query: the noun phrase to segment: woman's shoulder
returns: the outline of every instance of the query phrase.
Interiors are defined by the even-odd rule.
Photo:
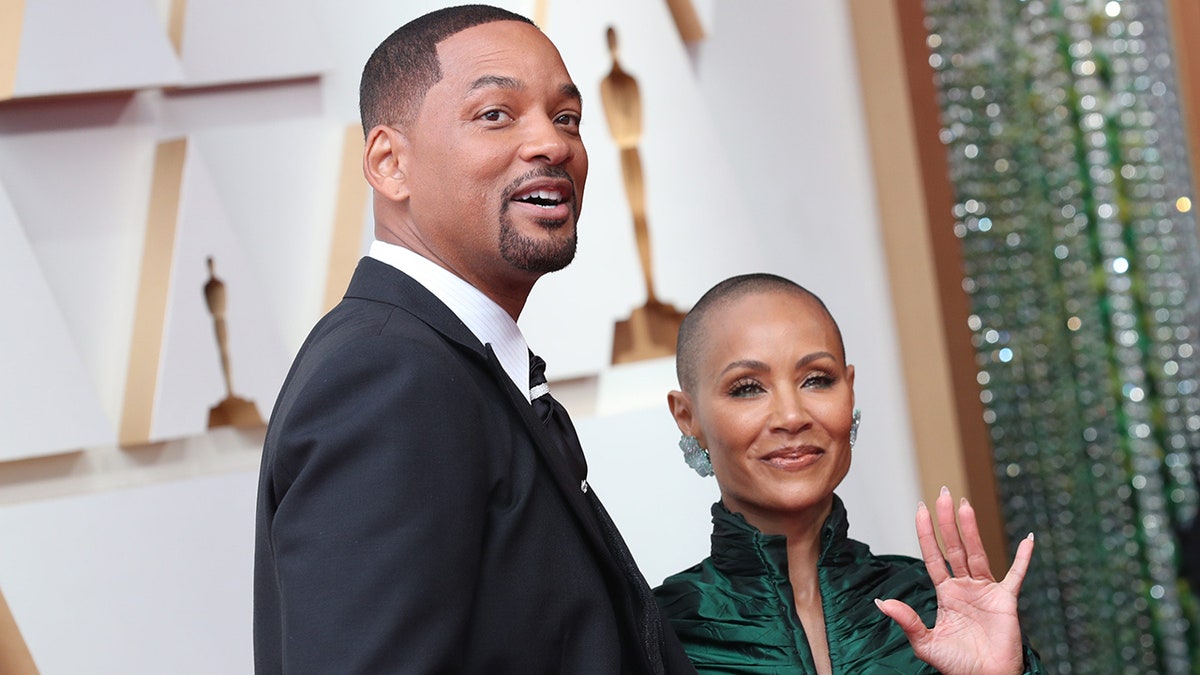
[[[711,558],[706,558],[697,564],[665,578],[660,586],[654,587],[653,592],[660,604],[681,596],[688,596],[700,592],[707,587],[714,586],[716,572],[711,563]]]
[[[724,575],[711,559],[706,560],[667,578],[654,591],[664,617],[670,624],[699,672],[743,673],[790,672],[798,662],[796,638],[800,630],[798,624],[788,620],[778,592],[766,577],[732,577]]]
[[[730,574],[710,558],[667,578],[653,591],[663,614],[681,635],[697,629],[709,636],[731,630],[743,637],[737,628],[749,625],[767,625],[778,621],[785,604],[779,590],[786,586],[786,579],[776,578],[769,573],[759,574]]]

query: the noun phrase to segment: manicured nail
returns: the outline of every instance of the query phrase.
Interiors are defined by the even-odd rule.
[[[919,500],[918,505],[918,509],[921,510],[927,510],[927,508],[924,502]]]
[[[1033,532],[1031,532],[1027,535],[1026,539],[1030,541],[1033,541],[1035,537]]]
[[[964,497],[960,499],[960,506],[968,506],[968,500]]]
[[[947,486],[942,486],[940,491],[942,495],[949,495],[950,492]]]
[[[875,600],[874,598],[874,602],[878,608],[882,610],[882,602],[880,599],[876,598]]]

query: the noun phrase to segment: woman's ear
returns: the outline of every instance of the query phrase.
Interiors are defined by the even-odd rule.
[[[855,370],[854,366],[852,364],[846,366],[846,380],[850,387],[852,399],[852,408],[856,398],[854,392]]]
[[[378,125],[370,130],[366,137],[363,158],[363,168],[364,176],[376,194],[391,201],[402,201],[408,198],[409,193],[406,177],[408,154],[407,140],[399,130],[385,125]]]
[[[692,402],[688,394],[674,389],[668,393],[667,398],[668,406],[682,434],[696,437],[698,430],[695,425]]]

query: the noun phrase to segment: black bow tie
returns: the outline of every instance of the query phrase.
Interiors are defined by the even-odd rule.
[[[570,466],[574,477],[582,483],[586,479],[587,471],[586,461],[575,430],[567,412],[550,394],[545,374],[545,361],[534,354],[530,353],[530,382],[531,404],[535,412],[544,424]]]

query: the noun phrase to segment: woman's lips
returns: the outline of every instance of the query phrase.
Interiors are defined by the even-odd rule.
[[[772,452],[759,459],[765,463],[775,468],[783,470],[798,470],[806,468],[820,460],[824,455],[824,449],[808,446],[792,448],[786,448]]]

